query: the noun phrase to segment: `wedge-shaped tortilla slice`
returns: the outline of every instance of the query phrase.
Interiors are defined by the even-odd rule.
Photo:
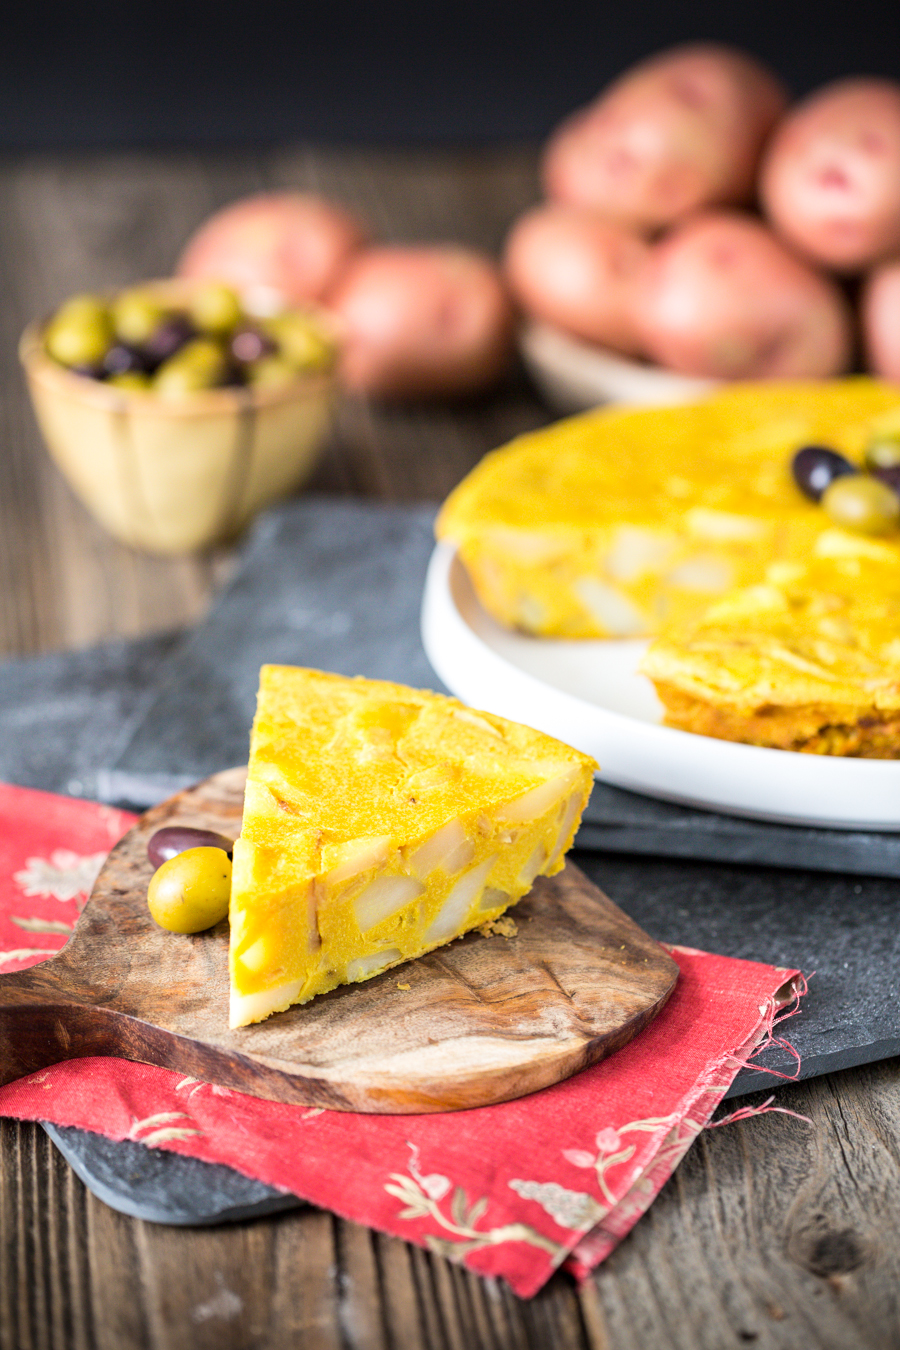
[[[472,711],[454,699],[385,682],[354,679],[293,667],[265,666],[261,673],[241,834],[235,845],[230,919],[231,1026],[244,1026],[345,983],[364,980],[494,919],[529,891],[536,876],[559,872],[592,786],[593,760],[546,735],[494,715]]]

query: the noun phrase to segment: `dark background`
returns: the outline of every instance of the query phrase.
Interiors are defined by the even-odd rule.
[[[663,0],[562,0],[527,4],[522,0],[297,0],[159,0],[69,0],[65,5],[8,1],[0,7],[0,149],[180,144],[213,146],[303,140],[414,144],[529,140],[542,137],[563,114],[591,97],[608,79],[644,54],[678,41],[712,38],[741,45],[774,65],[797,95],[840,74],[868,73],[900,76],[900,0],[854,0],[773,4]]]

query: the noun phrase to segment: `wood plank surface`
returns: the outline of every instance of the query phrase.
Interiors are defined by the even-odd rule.
[[[703,1134],[645,1217],[582,1291],[562,1274],[528,1303],[442,1259],[311,1209],[207,1231],[160,1228],[121,1216],[87,1193],[38,1126],[0,1121],[0,1350],[279,1350],[301,1346],[306,1350],[547,1350],[719,1350],[730,1347],[896,1350],[900,1343],[900,1063],[892,1061],[781,1089],[777,1104],[809,1116],[812,1124],[772,1113]],[[457,153],[329,151],[300,147],[227,156],[144,152],[13,159],[0,164],[0,651],[10,656],[179,626],[200,616],[229,568],[229,555],[171,563],[136,556],[108,539],[74,500],[41,449],[16,368],[15,345],[24,322],[78,288],[121,283],[168,270],[187,231],[217,204],[260,186],[287,184],[327,191],[363,211],[382,234],[395,239],[452,237],[495,248],[513,215],[536,196],[535,156],[527,150]],[[347,403],[317,477],[316,487],[398,500],[438,499],[491,446],[549,418],[518,374],[495,395],[452,408],[381,408]]]

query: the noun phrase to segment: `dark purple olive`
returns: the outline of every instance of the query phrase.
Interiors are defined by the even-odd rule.
[[[900,462],[893,465],[870,469],[872,476],[878,479],[889,487],[900,496]]]
[[[147,362],[142,353],[135,348],[122,343],[114,343],[107,351],[103,361],[103,370],[106,375],[115,375],[133,372],[144,373],[147,369]]]
[[[162,864],[173,857],[190,849],[201,847],[212,847],[222,849],[231,857],[233,848],[233,841],[215,832],[186,826],[169,826],[157,830],[148,841],[147,848],[148,859],[155,868],[159,868]]]
[[[859,473],[859,469],[842,455],[826,447],[809,444],[795,453],[792,463],[793,477],[800,490],[811,500],[818,502],[825,491],[836,478],[846,475]]]
[[[241,363],[250,363],[275,351],[275,344],[267,335],[252,327],[239,328],[233,335],[230,341],[230,348],[232,356]]]
[[[175,314],[162,321],[142,346],[142,350],[149,364],[154,368],[170,357],[196,335],[195,329],[186,315]]]

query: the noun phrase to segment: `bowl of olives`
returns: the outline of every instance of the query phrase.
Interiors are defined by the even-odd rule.
[[[312,470],[330,424],[334,393],[335,339],[326,319],[311,310],[287,310],[267,316],[249,314],[229,286],[207,281],[167,280],[144,283],[112,295],[74,295],[46,321],[32,324],[21,338],[20,355],[39,426],[51,455],[83,503],[113,535],[135,548],[166,555],[189,553],[234,538],[258,510],[301,485]]]

